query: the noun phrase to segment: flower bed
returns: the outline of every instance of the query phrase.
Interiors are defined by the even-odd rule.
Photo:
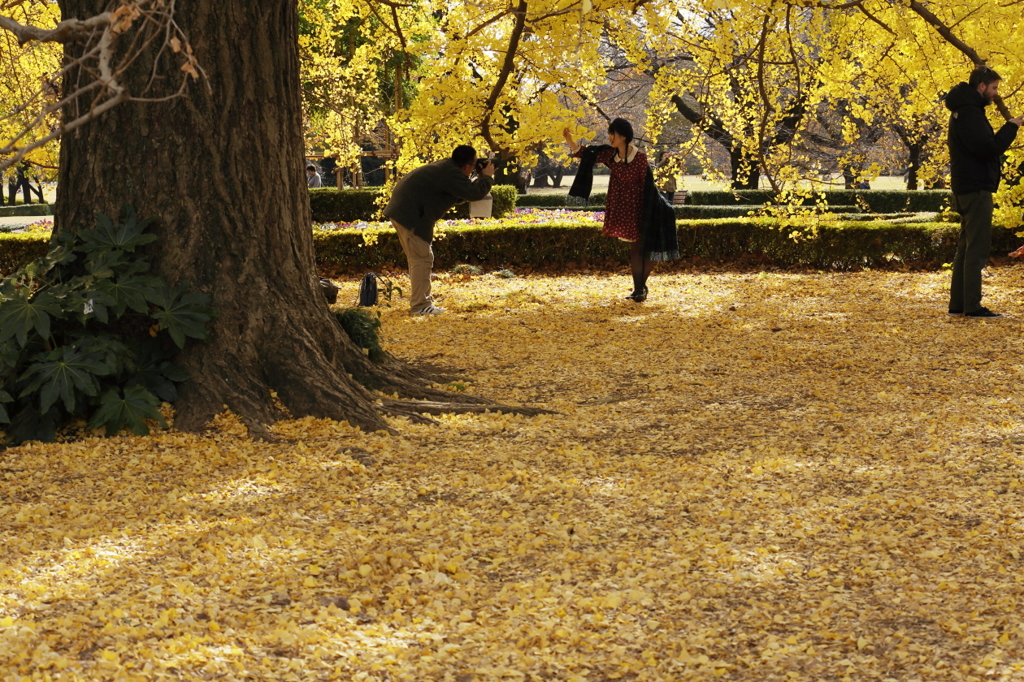
[[[474,226],[489,226],[520,227],[558,223],[601,224],[604,218],[604,211],[586,211],[559,209],[531,208],[516,208],[511,214],[501,218],[489,218],[442,220],[437,223],[436,230],[442,232],[448,228]],[[388,221],[354,221],[352,222],[336,222],[314,223],[313,230],[326,232],[355,229],[361,230],[392,229]]]

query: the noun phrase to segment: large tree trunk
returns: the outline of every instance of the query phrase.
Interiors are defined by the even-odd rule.
[[[115,215],[123,204],[133,204],[141,216],[156,216],[158,240],[151,247],[156,273],[172,284],[183,282],[212,295],[216,317],[209,340],[189,345],[178,359],[191,373],[177,400],[175,427],[196,430],[227,407],[253,426],[270,423],[285,415],[275,406],[272,391],[291,415],[344,419],[368,429],[385,428],[371,393],[347,375],[389,391],[408,388],[410,373],[391,361],[385,369],[374,365],[352,344],[330,312],[315,278],[310,209],[305,181],[295,0],[191,0],[178,4],[177,17],[210,81],[192,83],[186,97],[162,103],[126,103],[64,138],[55,220],[58,229],[76,230],[93,225],[95,212]],[[138,60],[122,81],[132,93],[139,93],[154,72],[165,95],[177,89],[181,73],[172,53],[166,49],[154,67],[155,51]],[[59,0],[64,18],[92,16],[106,9],[106,0]],[[412,397],[438,398],[445,394],[424,389]]]

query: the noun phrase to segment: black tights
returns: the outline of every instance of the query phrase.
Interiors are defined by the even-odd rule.
[[[643,259],[642,245],[640,241],[636,241],[631,243],[630,258],[630,262],[634,288],[634,293],[639,294],[643,294],[646,283],[652,272],[654,267],[654,261]]]

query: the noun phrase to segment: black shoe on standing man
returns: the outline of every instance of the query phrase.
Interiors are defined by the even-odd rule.
[[[949,313],[981,318],[1001,316],[982,306],[982,271],[988,259],[991,241],[993,206],[993,196],[999,185],[1004,154],[1013,141],[1024,118],[1012,118],[995,133],[984,110],[997,96],[1001,78],[993,69],[982,66],[973,70],[967,83],[962,82],[952,88],[945,98],[946,107],[951,111],[948,136],[954,209],[961,215],[961,227],[952,272]]]

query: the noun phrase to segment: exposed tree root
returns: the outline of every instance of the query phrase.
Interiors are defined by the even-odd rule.
[[[435,420],[424,416],[414,411],[404,409],[394,406],[385,405],[380,408],[381,413],[389,415],[393,417],[403,417],[408,418],[411,422],[420,424],[435,425],[440,424]]]
[[[527,416],[534,416],[542,414],[559,414],[548,409],[517,406],[512,406],[490,402],[484,404],[461,402],[413,401],[402,401],[390,399],[385,399],[383,403],[382,411],[389,414],[397,412],[441,415],[446,414],[466,414],[471,413],[478,414],[488,412],[499,412],[507,414],[517,414]]]

